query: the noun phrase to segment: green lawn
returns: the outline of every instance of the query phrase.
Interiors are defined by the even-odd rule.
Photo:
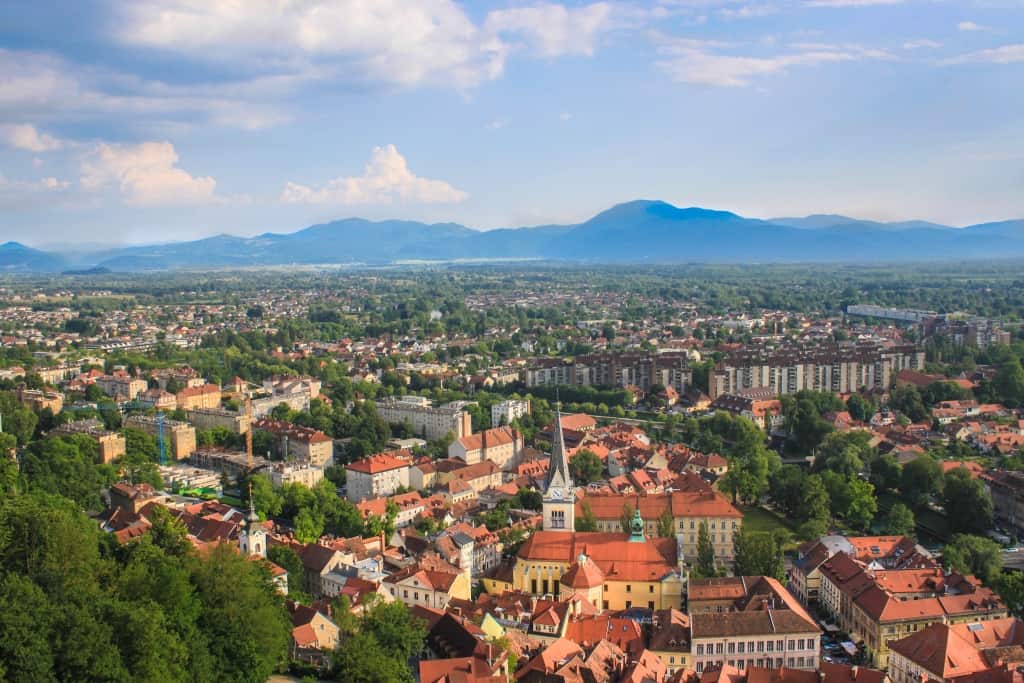
[[[796,527],[790,521],[769,510],[756,506],[738,505],[738,509],[743,513],[743,529],[757,532],[771,532],[781,528],[795,535]],[[784,549],[788,551],[794,549],[797,545],[795,539]]]

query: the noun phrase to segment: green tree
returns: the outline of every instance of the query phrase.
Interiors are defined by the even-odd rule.
[[[991,584],[999,576],[1002,566],[1002,552],[1000,547],[996,542],[983,537],[966,534],[955,534],[944,548],[943,555],[944,564],[949,568],[965,574],[972,574],[980,578],[984,583]]]
[[[856,528],[867,532],[877,512],[877,500],[874,493],[874,487],[870,482],[862,480],[858,477],[854,477],[849,480],[848,491],[849,500],[845,514],[846,521]]]
[[[294,518],[294,524],[295,538],[302,543],[314,543],[323,535],[324,527],[324,522],[323,517],[316,512],[307,508],[302,508]]]
[[[945,475],[943,490],[943,500],[951,530],[955,532],[983,534],[993,527],[993,502],[983,483],[977,479],[973,479],[965,468],[961,467],[951,471]]]
[[[273,487],[269,476],[265,474],[257,474],[249,479],[253,506],[263,520],[280,515],[284,504],[284,497]]]
[[[414,679],[410,668],[406,662],[390,658],[370,633],[356,632],[341,639],[334,653],[334,680],[346,683],[413,683]]]
[[[910,507],[918,508],[927,504],[933,496],[938,494],[942,491],[943,475],[941,467],[937,461],[926,453],[903,466],[901,481],[901,497]]]
[[[903,414],[913,422],[919,422],[928,417],[929,412],[917,387],[911,384],[905,384],[894,387],[890,394],[889,406]]]
[[[582,532],[592,532],[597,531],[597,519],[588,501],[584,499],[581,504],[581,515],[575,518],[574,525],[575,531]]]
[[[715,553],[706,521],[701,521],[698,531],[697,556],[696,564],[693,570],[696,578],[712,577],[717,575],[717,569],[715,559]]]
[[[753,532],[745,530],[734,537],[735,549],[735,573],[739,576],[770,576],[784,581],[785,575],[783,552],[776,536],[768,532]]]
[[[600,479],[603,472],[603,465],[598,456],[588,449],[581,449],[570,458],[569,462],[570,472],[575,482],[584,485]]]
[[[199,628],[207,643],[215,668],[209,680],[261,683],[287,658],[291,626],[270,578],[260,565],[243,558],[230,546],[222,544],[215,547],[204,561],[199,564],[194,574],[194,583],[202,607],[198,622]]]
[[[15,683],[29,683],[55,681],[53,648],[51,643],[53,624],[56,608],[45,593],[28,578],[17,574],[7,574],[0,582],[0,668],[3,680]]]
[[[822,526],[827,528],[831,515],[831,505],[828,492],[820,475],[813,474],[806,477],[803,484],[801,500],[797,509],[797,519],[803,524],[813,521],[814,527],[808,527],[816,529]]]
[[[305,573],[302,561],[298,554],[292,547],[284,545],[269,545],[267,552],[267,556],[270,561],[285,569],[288,573],[288,589],[290,598],[302,602],[308,602],[309,595],[305,583],[304,577]]]
[[[848,432],[833,432],[826,437],[819,447],[814,463],[814,470],[820,472],[825,470],[839,473],[845,477],[856,476],[864,470],[865,465],[874,455],[874,449],[869,445],[870,433],[862,431],[852,431]]]
[[[623,508],[620,517],[620,524],[622,532],[627,534],[631,533],[632,521],[635,515],[635,509],[628,501],[623,504]]]
[[[673,538],[675,535],[675,521],[670,507],[666,506],[657,520],[657,535],[661,538]]]
[[[915,532],[915,519],[912,510],[902,503],[896,502],[890,509],[886,519],[886,532],[893,535],[913,536]]]
[[[848,399],[846,405],[851,417],[856,420],[863,422],[868,422],[874,413],[874,405],[868,400],[858,393],[854,393]]]
[[[992,387],[1000,400],[1009,407],[1017,407],[1024,404],[1024,370],[1019,359],[1015,358],[1003,364],[992,379]]]
[[[995,581],[994,587],[1007,606],[1012,615],[1021,618],[1024,616],[1024,573],[1016,571],[1001,573]]]

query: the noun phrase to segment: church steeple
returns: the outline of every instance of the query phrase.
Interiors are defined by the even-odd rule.
[[[563,489],[571,489],[573,484],[567,461],[561,419],[560,406],[556,405],[556,416],[549,467],[545,489],[549,490],[553,487]]]
[[[250,508],[242,531],[239,536],[240,549],[243,556],[257,555],[265,558],[267,554],[267,534],[261,525],[259,515],[255,512],[251,481],[249,487]]]
[[[556,419],[553,434],[551,453],[543,498],[543,526],[544,530],[573,532],[576,497],[566,455],[561,419],[560,405],[556,404]]]

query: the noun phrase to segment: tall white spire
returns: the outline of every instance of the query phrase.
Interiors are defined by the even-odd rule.
[[[573,484],[566,456],[560,409],[560,402],[556,401],[556,419],[553,434],[550,462],[546,484],[546,491],[552,488],[567,489],[572,488]]]

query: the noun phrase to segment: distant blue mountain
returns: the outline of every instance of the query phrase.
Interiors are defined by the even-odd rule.
[[[291,233],[266,233],[251,238],[221,235],[194,241],[113,249],[73,258],[76,268],[96,266],[118,271],[309,264],[376,264],[416,260],[489,260],[544,259],[597,263],[684,263],[871,262],[1024,257],[1024,219],[957,228],[921,221],[882,223],[834,215],[758,220],[725,211],[676,207],[662,201],[640,200],[616,205],[579,224],[477,231],[455,223],[430,224],[397,220],[377,221],[349,218],[316,225]],[[31,270],[57,270],[66,259],[18,245],[0,247],[0,268]]]
[[[66,262],[62,257],[28,247],[17,242],[10,241],[0,245],[0,272],[49,272],[61,270],[66,267]]]

